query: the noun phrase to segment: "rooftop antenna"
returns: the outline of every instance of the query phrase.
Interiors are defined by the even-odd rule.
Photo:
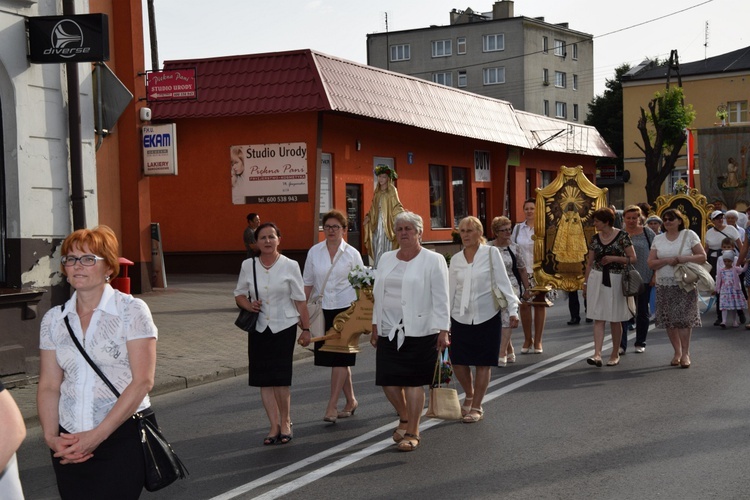
[[[384,12],[385,23],[386,39],[386,69],[389,70],[390,68],[390,57],[389,50],[390,52],[389,45],[389,39],[388,32],[389,34],[388,25],[388,13]]]
[[[708,58],[707,57],[707,49],[709,42],[709,22],[707,21],[705,22],[704,43],[704,59]]]

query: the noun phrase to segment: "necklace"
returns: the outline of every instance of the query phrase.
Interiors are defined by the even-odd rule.
[[[266,270],[270,270],[271,266],[272,268],[278,260],[280,256],[278,253],[274,261],[269,265],[264,264],[262,258],[259,258],[259,260],[261,264]]]

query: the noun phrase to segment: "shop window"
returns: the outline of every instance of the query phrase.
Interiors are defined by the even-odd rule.
[[[434,165],[429,165],[429,186],[430,216],[431,228],[444,228],[448,227],[447,216],[446,166]]]
[[[469,201],[468,180],[468,169],[459,167],[452,167],[452,184],[454,227],[458,227],[458,223],[464,218],[469,215],[468,206]]]

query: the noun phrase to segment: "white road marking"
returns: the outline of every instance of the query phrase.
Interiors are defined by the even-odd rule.
[[[488,402],[546,376],[553,374],[590,356],[593,342],[581,346],[539,362],[491,381],[488,388],[498,385],[523,376],[531,372],[531,375],[487,393],[483,401]],[[384,432],[390,433],[395,424],[388,424],[283,468],[212,498],[211,500],[230,500],[261,487],[286,475],[309,466],[375,437]],[[383,450],[394,444],[390,436],[363,449],[350,454],[254,498],[262,500],[272,500],[280,497]],[[444,422],[437,419],[426,419],[420,425],[420,432]],[[611,336],[605,336],[604,346],[611,343]],[[536,371],[541,367],[559,362],[559,363],[540,371]],[[533,353],[523,356],[535,356]],[[465,394],[458,394],[461,399]],[[633,333],[628,338],[634,338]]]

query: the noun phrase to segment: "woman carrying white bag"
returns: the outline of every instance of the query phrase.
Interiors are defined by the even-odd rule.
[[[347,309],[357,298],[356,293],[348,279],[351,270],[364,265],[359,252],[345,241],[343,237],[347,229],[347,220],[343,213],[337,210],[333,210],[323,215],[323,225],[325,240],[313,246],[308,252],[303,274],[303,278],[311,319],[311,329],[315,330],[314,326],[316,322],[312,315],[315,308],[322,309],[323,323],[322,331],[311,331],[313,337],[323,336],[332,326],[336,315]],[[356,354],[327,352],[319,350],[325,342],[315,342],[314,365],[332,367],[330,396],[323,420],[334,424],[338,419],[353,416],[358,406],[352,384],[351,368],[356,362]],[[345,408],[339,412],[337,408],[339,396],[343,391],[346,401]]]

